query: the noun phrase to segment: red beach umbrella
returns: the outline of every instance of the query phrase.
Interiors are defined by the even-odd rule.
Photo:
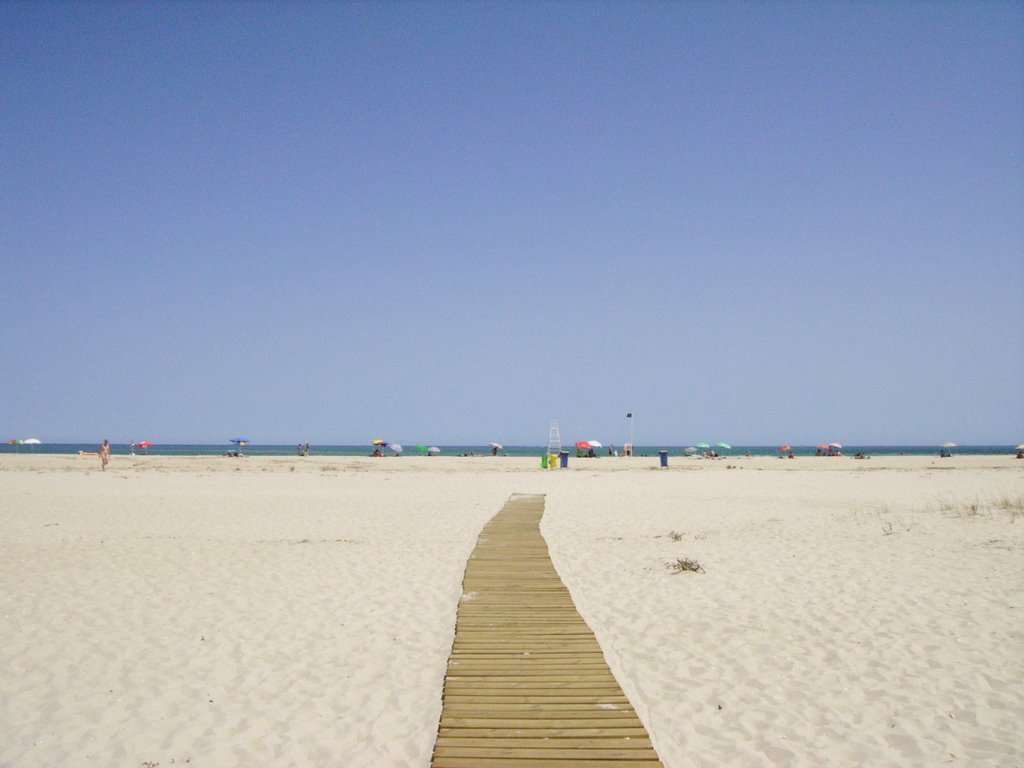
[[[580,441],[576,442],[575,447],[582,450],[586,450],[592,447],[589,441],[583,440],[585,441]]]
[[[780,452],[788,452],[792,450],[790,445],[786,444],[781,446],[777,449]]]

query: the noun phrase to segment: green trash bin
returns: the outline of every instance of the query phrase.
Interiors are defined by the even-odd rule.
[[[548,456],[546,453],[541,456],[541,462],[540,466],[544,469],[547,469],[549,465],[548,463],[549,461]]]

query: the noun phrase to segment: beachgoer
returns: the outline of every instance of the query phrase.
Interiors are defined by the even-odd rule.
[[[492,456],[497,456],[498,454],[498,447],[499,446],[495,445],[491,447],[491,452]]]
[[[110,449],[109,440],[105,439],[98,452],[101,463],[101,468],[104,472],[109,461]]]

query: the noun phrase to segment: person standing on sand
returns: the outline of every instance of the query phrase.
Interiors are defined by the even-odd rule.
[[[105,439],[98,453],[101,463],[102,469],[104,472],[109,461],[110,453],[110,449],[109,440]]]

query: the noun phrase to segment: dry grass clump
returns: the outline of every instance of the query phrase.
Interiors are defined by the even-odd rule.
[[[1014,522],[1019,518],[1024,518],[1024,495],[1019,495],[1002,494],[1004,495],[986,499],[976,498],[969,500],[961,500],[950,498],[940,498],[937,502],[938,511],[966,519],[974,518],[980,516],[990,516],[996,513],[1007,513],[1010,517],[1010,521]]]
[[[686,558],[679,558],[673,563],[668,563],[666,567],[675,574],[686,572],[706,572],[697,560]]]

